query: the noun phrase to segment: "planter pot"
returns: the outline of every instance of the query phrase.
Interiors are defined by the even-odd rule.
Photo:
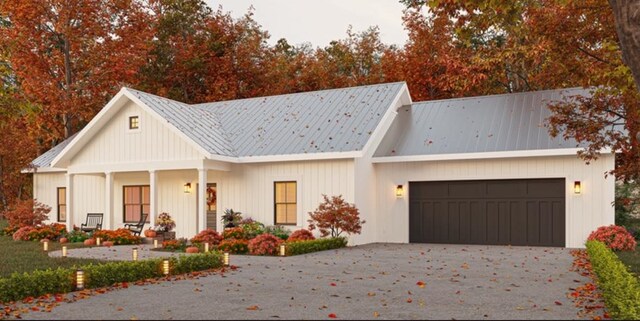
[[[187,247],[185,251],[187,253],[198,253],[199,251],[198,247]]]
[[[96,243],[95,239],[88,239],[84,241],[84,245],[87,246],[94,246]]]
[[[176,239],[176,233],[174,232],[159,232],[157,236],[162,235],[163,240],[172,240]]]
[[[149,238],[153,238],[156,237],[157,233],[156,231],[149,229],[147,230],[145,230],[144,233],[145,237]]]

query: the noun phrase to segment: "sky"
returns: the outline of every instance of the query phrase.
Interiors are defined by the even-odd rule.
[[[254,18],[271,36],[270,43],[275,44],[279,38],[286,38],[290,44],[296,45],[307,42],[311,43],[315,47],[323,47],[328,45],[331,40],[346,38],[346,31],[349,25],[353,25],[353,32],[365,31],[369,26],[379,26],[381,39],[387,45],[395,44],[400,46],[404,44],[408,37],[402,23],[402,11],[405,7],[397,0],[252,0],[204,0],[216,11],[221,4],[224,12],[230,11],[233,17],[242,17],[253,4],[254,10]]]

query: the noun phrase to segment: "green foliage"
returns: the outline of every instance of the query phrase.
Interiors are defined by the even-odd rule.
[[[640,284],[638,278],[631,274],[624,265],[618,258],[604,243],[597,241],[588,241],[586,245],[590,260],[594,271],[598,278],[598,287],[602,290],[607,308],[611,316],[615,319],[635,320],[640,319]]]
[[[9,302],[19,300],[28,297],[35,297],[50,294],[66,293],[74,290],[76,267],[72,268],[59,268],[55,270],[34,271],[30,273],[15,273],[7,278],[0,279],[0,302]],[[85,273],[85,288],[89,289],[94,288],[108,287],[121,282],[133,282],[162,276],[162,259],[148,259],[150,260],[135,261],[113,262],[101,264],[91,264],[80,267]],[[216,251],[211,253],[189,255],[171,259],[171,274],[181,274],[218,268],[222,266],[222,255]]]
[[[265,228],[264,233],[273,235],[281,239],[286,241],[291,233],[291,232],[284,227],[279,225],[274,225],[276,226],[269,226]]]
[[[287,254],[292,256],[315,252],[328,250],[341,248],[346,247],[347,243],[347,239],[344,237],[340,237],[336,238],[330,238],[320,239],[305,241],[298,241],[290,243],[287,243]]]
[[[260,235],[265,233],[265,225],[259,222],[250,220],[252,221],[249,222],[241,222],[240,226],[241,226],[244,231],[244,234],[247,239],[252,239]]]
[[[68,240],[68,242],[73,243],[83,242],[90,237],[89,236],[86,232],[85,232],[78,230],[74,230],[64,235]]]
[[[632,214],[638,212],[638,208],[640,204],[640,198],[638,198],[638,191],[639,187],[637,182],[630,182],[625,183],[621,182],[617,182],[615,190],[615,221],[616,225],[624,226],[628,228],[628,224],[632,221]]]
[[[629,269],[633,273],[637,276],[640,276],[640,246],[637,246],[635,251],[618,252],[614,252],[618,257]]]

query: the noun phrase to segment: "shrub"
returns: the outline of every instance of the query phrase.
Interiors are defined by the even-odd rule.
[[[309,214],[311,218],[308,220],[309,224],[309,230],[312,231],[317,228],[323,236],[339,237],[344,232],[348,234],[361,234],[362,224],[367,223],[359,218],[359,210],[352,204],[347,203],[341,196],[334,196],[329,199],[327,195],[323,195],[324,200],[315,211]]]
[[[228,239],[222,241],[218,247],[218,251],[227,252],[235,254],[245,254],[249,252],[249,248],[248,247],[249,241],[245,240],[232,239]]]
[[[304,229],[300,229],[292,233],[287,240],[287,242],[305,241],[310,240],[315,240],[315,238],[312,233],[308,230]]]
[[[287,255],[298,255],[315,252],[346,247],[347,243],[346,238],[342,237],[336,238],[329,238],[313,240],[302,241],[298,241],[290,243],[287,243]]]
[[[65,236],[71,244],[72,243],[83,242],[90,237],[89,236],[88,234],[82,231],[78,230],[73,230],[75,231],[68,232]]]
[[[634,251],[636,247],[636,242],[633,236],[622,226],[611,225],[609,226],[605,226],[599,227],[596,231],[592,232],[588,238],[588,240],[596,240],[604,243],[608,247],[613,250],[618,251]]]
[[[253,239],[249,241],[248,246],[250,253],[256,255],[276,255],[279,251],[279,246],[283,241],[283,240],[273,235],[269,234],[262,234]]]
[[[209,243],[211,247],[212,246],[217,246],[223,239],[223,237],[217,232],[212,229],[208,228],[199,233],[189,241],[192,241],[190,242],[195,244],[204,243]]]
[[[599,241],[588,241],[586,246],[590,261],[597,278],[598,287],[602,290],[607,310],[614,319],[631,320],[636,320],[640,319],[640,283],[637,277],[631,274],[625,266],[611,250],[603,243]]]
[[[223,238],[226,239],[246,239],[246,236],[243,228],[241,227],[236,227],[232,228],[228,228],[224,230],[223,234]]]
[[[16,241],[26,241],[30,240],[29,237],[32,231],[33,231],[37,228],[30,226],[24,226],[20,228],[12,235],[13,240]]]
[[[291,232],[282,226],[278,225],[274,226],[272,226],[266,227],[264,233],[267,233],[275,236],[283,240],[287,240]]]
[[[186,240],[182,239],[177,239],[179,240],[171,240],[163,241],[162,245],[164,249],[166,249],[174,251],[184,251],[186,248]]]
[[[240,223],[240,227],[244,230],[244,234],[247,239],[252,239],[264,233],[264,228],[265,228],[264,224],[261,223],[253,220],[249,218],[244,220]]]
[[[142,238],[138,236],[133,235],[133,233],[127,229],[121,228],[114,231],[112,230],[98,230],[93,233],[93,238],[100,238],[105,241],[112,241],[116,245],[124,245],[139,244],[142,242]]]
[[[27,226],[36,226],[42,224],[42,222],[48,218],[48,215],[51,210],[49,206],[40,203],[35,200],[30,199],[28,200],[21,200],[17,202],[15,208],[9,210],[4,213],[4,217],[8,220],[9,226],[13,228]]]
[[[7,278],[0,278],[0,303],[20,300],[27,297],[38,297],[47,294],[54,294],[71,292],[74,288],[74,280],[75,270],[59,268],[54,270],[37,270],[30,273],[15,273]]]

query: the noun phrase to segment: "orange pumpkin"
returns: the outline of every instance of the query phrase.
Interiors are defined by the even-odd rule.
[[[63,237],[64,238],[60,238],[59,243],[62,243],[63,244],[68,242],[68,239]]]
[[[145,230],[144,233],[145,237],[149,238],[153,238],[156,237],[157,234],[156,231],[149,229],[147,230]]]
[[[198,253],[199,251],[198,247],[193,247],[193,246],[191,247],[187,247],[185,251],[187,252],[185,253]]]
[[[89,246],[94,246],[96,243],[95,239],[88,239],[84,241],[84,245]]]

